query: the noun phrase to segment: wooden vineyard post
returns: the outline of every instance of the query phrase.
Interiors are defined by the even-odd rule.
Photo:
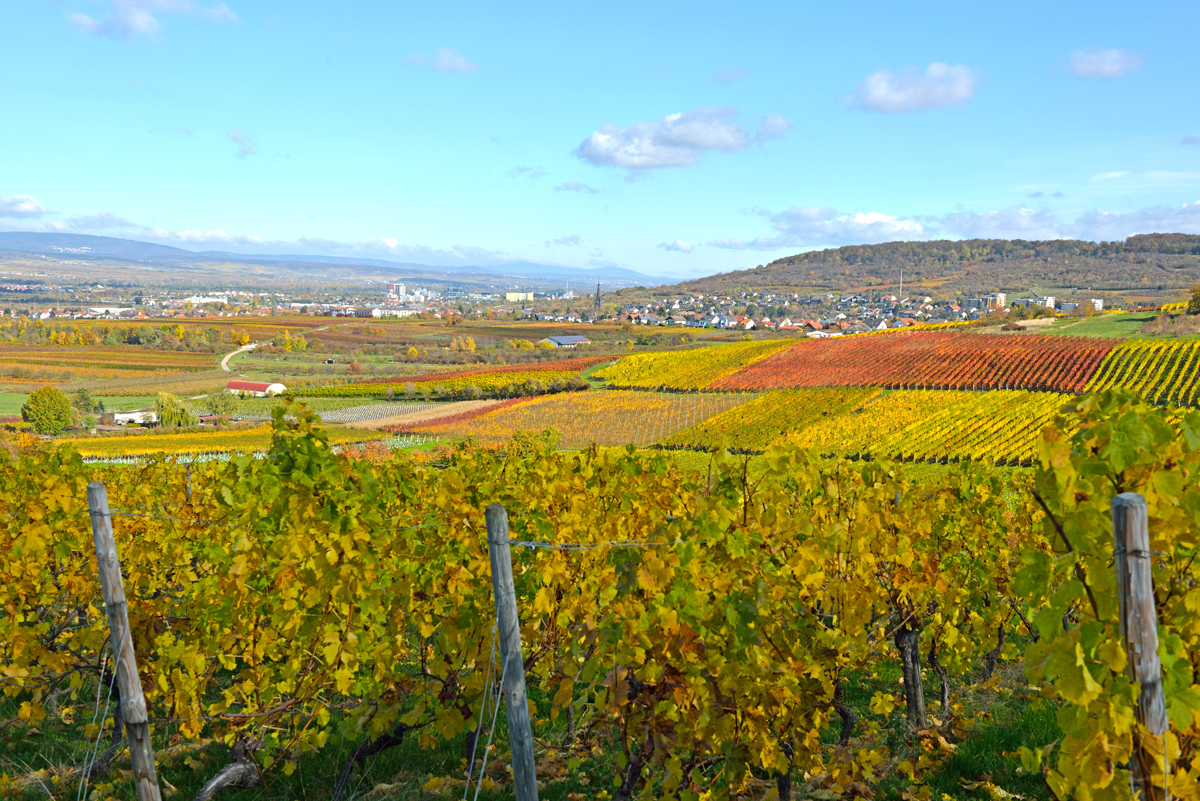
[[[506,706],[516,801],[537,801],[538,795],[533,743],[526,691],[519,620],[513,577],[507,513],[501,504],[492,504],[486,510],[485,516],[495,600],[503,677],[503,690]]]
[[[1152,557],[1149,540],[1147,506],[1143,497],[1135,493],[1121,493],[1111,501],[1115,564],[1118,592],[1121,636],[1128,660],[1126,675],[1140,684],[1136,718],[1148,733],[1160,738],[1168,730],[1161,674],[1162,668],[1158,654],[1157,618],[1152,573]],[[1130,763],[1132,792],[1135,798],[1144,801],[1158,798],[1147,774],[1144,749],[1135,748]],[[1166,779],[1166,766],[1164,761],[1164,783]]]
[[[147,711],[136,663],[136,657],[128,622],[127,607],[118,555],[116,550],[105,484],[98,482],[89,483],[87,492],[98,568],[110,630],[122,714],[128,740],[138,801],[161,801],[150,734]]]

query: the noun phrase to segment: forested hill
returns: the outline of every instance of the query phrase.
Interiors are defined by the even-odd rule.
[[[770,288],[841,291],[898,288],[902,265],[905,287],[943,297],[997,291],[1021,292],[1076,288],[1136,295],[1179,291],[1200,283],[1200,236],[1183,234],[1150,234],[1131,237],[1123,242],[984,240],[901,242],[853,246],[797,254],[752,269],[714,275],[681,283],[679,289],[698,293],[752,291]]]

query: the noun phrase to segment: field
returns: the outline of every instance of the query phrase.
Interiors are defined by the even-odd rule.
[[[1140,339],[1125,342],[1114,348],[1086,387],[1087,391],[1101,391],[1118,387],[1128,389],[1156,403],[1174,406],[1195,406],[1200,398],[1200,340],[1162,341]]]
[[[786,340],[776,340],[717,345],[659,354],[640,354],[627,357],[596,375],[618,388],[668,389],[700,389],[712,385],[723,377],[793,344]]]
[[[1099,337],[1125,339],[1139,336],[1141,327],[1157,316],[1158,312],[1144,312],[1140,313],[1121,313],[1101,314],[1086,318],[1065,318],[1056,320],[1050,328],[1044,329],[1045,333],[1062,336]]]
[[[414,392],[425,394],[436,393],[439,388],[445,393],[475,387],[486,392],[493,391],[512,385],[520,385],[530,382],[538,382],[543,385],[577,376],[584,370],[612,360],[607,355],[550,361],[529,365],[511,365],[479,369],[442,372],[430,375],[417,375],[332,385],[299,390],[296,397],[315,398],[358,398],[385,397],[389,391],[397,395],[407,393],[411,384]]]
[[[433,424],[413,427],[407,430],[453,438],[473,438],[486,443],[504,443],[516,432],[536,432],[551,428],[561,436],[560,444],[565,447],[649,445],[707,418],[743,403],[749,397],[732,393],[716,394],[690,394],[608,391],[548,396],[519,401],[459,422],[438,421]]]
[[[59,439],[56,444],[62,448],[70,448],[87,457],[125,456],[161,454],[183,456],[229,451],[250,453],[264,449],[271,444],[272,433],[269,426],[222,432],[170,433]],[[327,433],[331,442],[354,442],[382,435],[348,429],[330,428]]]
[[[21,408],[27,400],[28,395],[24,393],[0,392],[0,417],[19,416]]]
[[[302,401],[306,409],[318,414],[324,422],[346,423],[374,420],[420,411],[432,408],[437,404],[393,402],[383,403],[364,403],[360,400],[333,398],[307,398]],[[244,399],[238,401],[234,414],[241,419],[270,420],[274,408],[282,408],[285,404],[284,398]]]
[[[36,347],[0,344],[0,382],[9,386],[23,386],[85,380],[91,382],[194,373],[212,370],[215,364],[213,355],[168,351],[148,351],[136,346],[90,346]]]
[[[1048,425],[1071,396],[1017,391],[964,392],[952,391],[916,390],[889,392],[853,413],[828,416],[815,424],[788,434],[786,440],[807,448],[842,456],[888,458],[903,461],[952,461],[969,460],[998,465],[1032,465],[1036,460],[1042,427]]]
[[[109,390],[111,394],[133,394],[119,390],[122,385],[146,379],[216,370],[220,356],[244,342],[268,340],[287,331],[294,334],[323,325],[319,317],[207,317],[129,320],[17,320],[0,324],[0,383],[25,390],[50,382],[69,390],[85,385],[94,391]]]
[[[713,389],[748,390],[788,387],[857,386],[952,389],[1019,389],[1067,392],[1080,391],[1117,341],[1061,338],[1031,335],[1011,336],[948,332],[916,332],[861,336],[798,343],[785,350],[711,384]]]
[[[762,394],[750,401],[708,418],[696,425],[661,439],[659,444],[706,450],[727,447],[737,449],[763,450],[793,433],[828,418],[839,419],[842,415],[854,412],[870,402],[881,392],[877,388],[775,390]]]

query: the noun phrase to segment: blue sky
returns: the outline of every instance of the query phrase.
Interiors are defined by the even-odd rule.
[[[988,237],[1117,239],[1144,231],[1200,232],[1200,55],[1193,41],[1200,17],[1197,3],[866,3],[684,3],[528,4],[514,9],[491,3],[253,3],[236,0],[1,0],[0,48],[10,67],[0,90],[0,229],[65,231],[128,237],[197,249],[366,256],[432,264],[488,264],[527,260],[583,267],[620,266],[651,274],[685,276],[746,268],[803,249],[902,239]]]

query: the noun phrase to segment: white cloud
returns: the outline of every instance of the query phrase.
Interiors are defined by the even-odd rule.
[[[112,0],[109,14],[104,19],[98,19],[84,13],[76,12],[68,15],[71,26],[83,32],[98,36],[130,40],[140,35],[150,36],[161,30],[162,24],[156,15],[168,13],[184,13],[198,19],[216,23],[239,25],[241,20],[223,1],[207,6],[185,0]]]
[[[1037,240],[1062,238],[1062,223],[1056,215],[1047,209],[1035,210],[1024,208],[1013,208],[1008,210],[979,212],[961,211],[942,216],[936,223],[937,229],[965,238],[992,238]]]
[[[563,191],[578,192],[590,194],[595,194],[601,191],[586,184],[575,182],[566,182],[554,187],[554,191]]]
[[[679,252],[687,254],[693,253],[695,249],[695,245],[686,241],[677,239],[670,243],[663,243],[657,246],[665,250]]]
[[[690,166],[696,163],[704,152],[713,151],[731,153],[748,147],[751,141],[750,132],[736,121],[736,110],[731,107],[714,108],[704,107],[685,113],[670,114],[658,121],[643,121],[624,127],[606,123],[584,140],[574,152],[578,157],[597,166],[611,166],[637,170]],[[769,138],[783,134],[780,126],[788,123],[777,115],[769,115],[761,129]]]
[[[1152,170],[1141,174],[1140,177],[1144,177],[1148,182],[1155,183],[1177,183],[1182,182],[1194,184],[1200,181],[1200,171],[1190,170],[1178,170],[1174,171],[1168,170]]]
[[[268,245],[277,248],[274,252],[282,252],[293,246],[295,243],[269,242],[258,235],[231,235],[221,229],[204,230],[200,229],[169,230],[148,226],[139,226],[136,235],[137,239],[155,241],[165,244],[182,246],[186,249],[190,245],[224,245],[226,249],[245,252],[254,252],[259,246]]]
[[[538,166],[520,166],[512,168],[506,173],[506,177],[512,178],[519,177],[526,177],[532,179],[537,179],[543,177],[548,174],[540,165]]]
[[[210,244],[214,243],[227,244],[236,241],[240,238],[232,237],[222,230],[218,229],[205,231],[197,229],[191,229],[175,231],[153,228],[144,229],[148,235],[161,241],[176,243],[201,244]]]
[[[1121,77],[1140,67],[1141,55],[1120,49],[1090,49],[1072,51],[1069,62],[1071,71],[1078,77],[1109,79]]]
[[[832,208],[809,206],[792,208],[768,216],[778,235],[759,237],[753,240],[718,240],[708,243],[722,248],[768,250],[786,246],[812,246],[824,244],[845,244],[890,241],[900,239],[926,239],[926,226],[918,220],[887,215],[878,212],[842,214]]]
[[[257,146],[255,141],[249,133],[243,130],[233,130],[227,132],[227,137],[234,143],[238,145],[238,149],[237,158],[244,159],[249,156],[257,154]]]
[[[582,244],[582,240],[580,234],[569,234],[554,240],[553,241],[554,244],[566,246],[577,247]]]
[[[923,73],[916,67],[911,67],[896,74],[884,69],[867,76],[849,99],[850,103],[868,111],[887,113],[913,112],[946,106],[962,106],[976,94],[977,72],[964,65],[952,65],[936,62],[929,65]]]
[[[0,196],[0,218],[33,218],[40,217],[51,212],[46,209],[32,196],[24,195]]]
[[[437,50],[432,58],[422,55],[415,55],[404,58],[402,63],[425,67],[437,72],[460,73],[478,72],[478,65],[468,60],[454,49],[443,48]]]
[[[747,78],[749,74],[748,71],[740,67],[736,67],[731,69],[716,70],[713,76],[713,80],[718,83],[725,84],[733,83]]]
[[[94,215],[74,215],[67,222],[69,227],[80,230],[97,230],[138,228],[137,224],[110,212],[104,212]]]
[[[1190,146],[1195,145],[1200,145],[1200,136],[1190,135],[1182,138],[1181,140],[1181,144]]]
[[[727,249],[764,251],[881,243],[889,241],[917,241],[938,238],[1024,239],[1030,240],[1077,239],[1097,241],[1122,240],[1132,235],[1151,233],[1200,233],[1200,201],[1174,206],[1154,206],[1130,212],[1104,212],[1092,209],[1069,221],[1048,209],[1035,210],[1021,207],[980,212],[962,210],[939,216],[894,216],[876,212],[851,214],[842,214],[832,209],[816,207],[795,207],[779,213],[762,212],[771,223],[774,233],[750,239],[722,239],[711,241],[709,245]]]
[[[1129,171],[1115,171],[1111,172],[1098,173],[1092,176],[1090,180],[1093,181],[1098,181],[1113,180],[1123,178],[1129,175]]]
[[[760,142],[772,139],[783,138],[788,130],[792,127],[790,123],[780,115],[776,114],[768,114],[760,123],[756,136],[756,140]]]
[[[1149,233],[1187,233],[1200,234],[1200,200],[1178,206],[1156,206],[1125,213],[1112,213],[1092,210],[1081,215],[1075,222],[1074,228],[1078,231],[1077,236],[1099,241],[1111,241],[1126,238],[1131,235]]]

